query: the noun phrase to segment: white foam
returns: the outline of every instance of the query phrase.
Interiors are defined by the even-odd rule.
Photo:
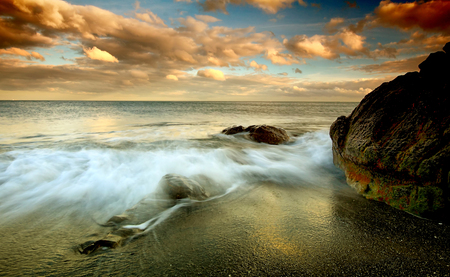
[[[153,192],[162,176],[168,173],[174,173],[188,177],[200,174],[205,175],[226,189],[238,185],[263,181],[272,181],[280,184],[326,186],[326,176],[319,170],[332,165],[331,150],[331,142],[327,133],[322,131],[303,135],[291,144],[274,146],[254,143],[245,148],[200,148],[198,142],[189,143],[185,141],[178,147],[151,149],[144,151],[135,148],[125,149],[85,149],[74,151],[51,149],[17,150],[0,154],[0,213],[5,217],[15,217],[42,206],[66,207],[72,210],[99,214],[98,220],[104,220],[131,207],[147,195]]]

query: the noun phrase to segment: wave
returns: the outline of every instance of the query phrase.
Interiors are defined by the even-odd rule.
[[[95,146],[82,148],[56,149],[50,148],[8,151],[0,154],[0,213],[4,219],[17,217],[42,207],[65,208],[78,212],[93,213],[98,221],[102,221],[131,207],[141,200],[144,196],[151,195],[157,188],[159,180],[166,174],[173,173],[188,177],[197,176],[204,176],[211,180],[213,184],[223,190],[260,182],[272,182],[282,185],[316,187],[329,187],[334,175],[331,151],[331,141],[325,130],[303,134],[290,144],[275,146],[255,143],[232,137],[225,137],[220,135],[212,136],[210,140],[188,141],[143,145],[130,144],[130,148],[100,148]]]

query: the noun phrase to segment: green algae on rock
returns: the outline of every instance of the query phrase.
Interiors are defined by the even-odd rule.
[[[349,116],[341,116],[331,126],[330,133],[333,143],[333,160],[336,166],[344,170],[347,178],[347,183],[367,198],[382,201],[392,206],[420,216],[449,221],[450,201],[450,108],[450,43],[447,43],[443,51],[431,54],[419,67],[421,72],[411,72],[383,84],[367,95]]]

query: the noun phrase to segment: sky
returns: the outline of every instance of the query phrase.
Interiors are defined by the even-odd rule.
[[[440,51],[450,39],[450,1],[388,1],[252,0],[157,0],[126,1],[43,0],[0,0],[0,100],[112,100],[147,101],[359,101],[368,93],[383,83],[407,72],[418,70],[418,65],[432,52]]]

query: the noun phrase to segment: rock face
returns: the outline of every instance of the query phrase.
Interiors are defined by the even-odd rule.
[[[392,206],[421,216],[444,220],[450,219],[450,114],[450,42],[444,48],[445,52],[438,52],[430,55],[424,62],[419,65],[420,73],[416,72],[408,73],[380,86],[366,96],[349,116],[341,116],[331,126],[330,133],[333,143],[333,160],[336,166],[344,170],[347,178],[347,182],[367,198],[385,202]]]
[[[235,126],[224,129],[221,133],[228,135],[232,135],[243,132],[248,132],[249,137],[253,140],[257,142],[270,144],[275,145],[282,144],[280,143],[288,142],[290,138],[286,131],[283,129],[271,126],[265,125],[252,125],[246,128],[242,126]]]

